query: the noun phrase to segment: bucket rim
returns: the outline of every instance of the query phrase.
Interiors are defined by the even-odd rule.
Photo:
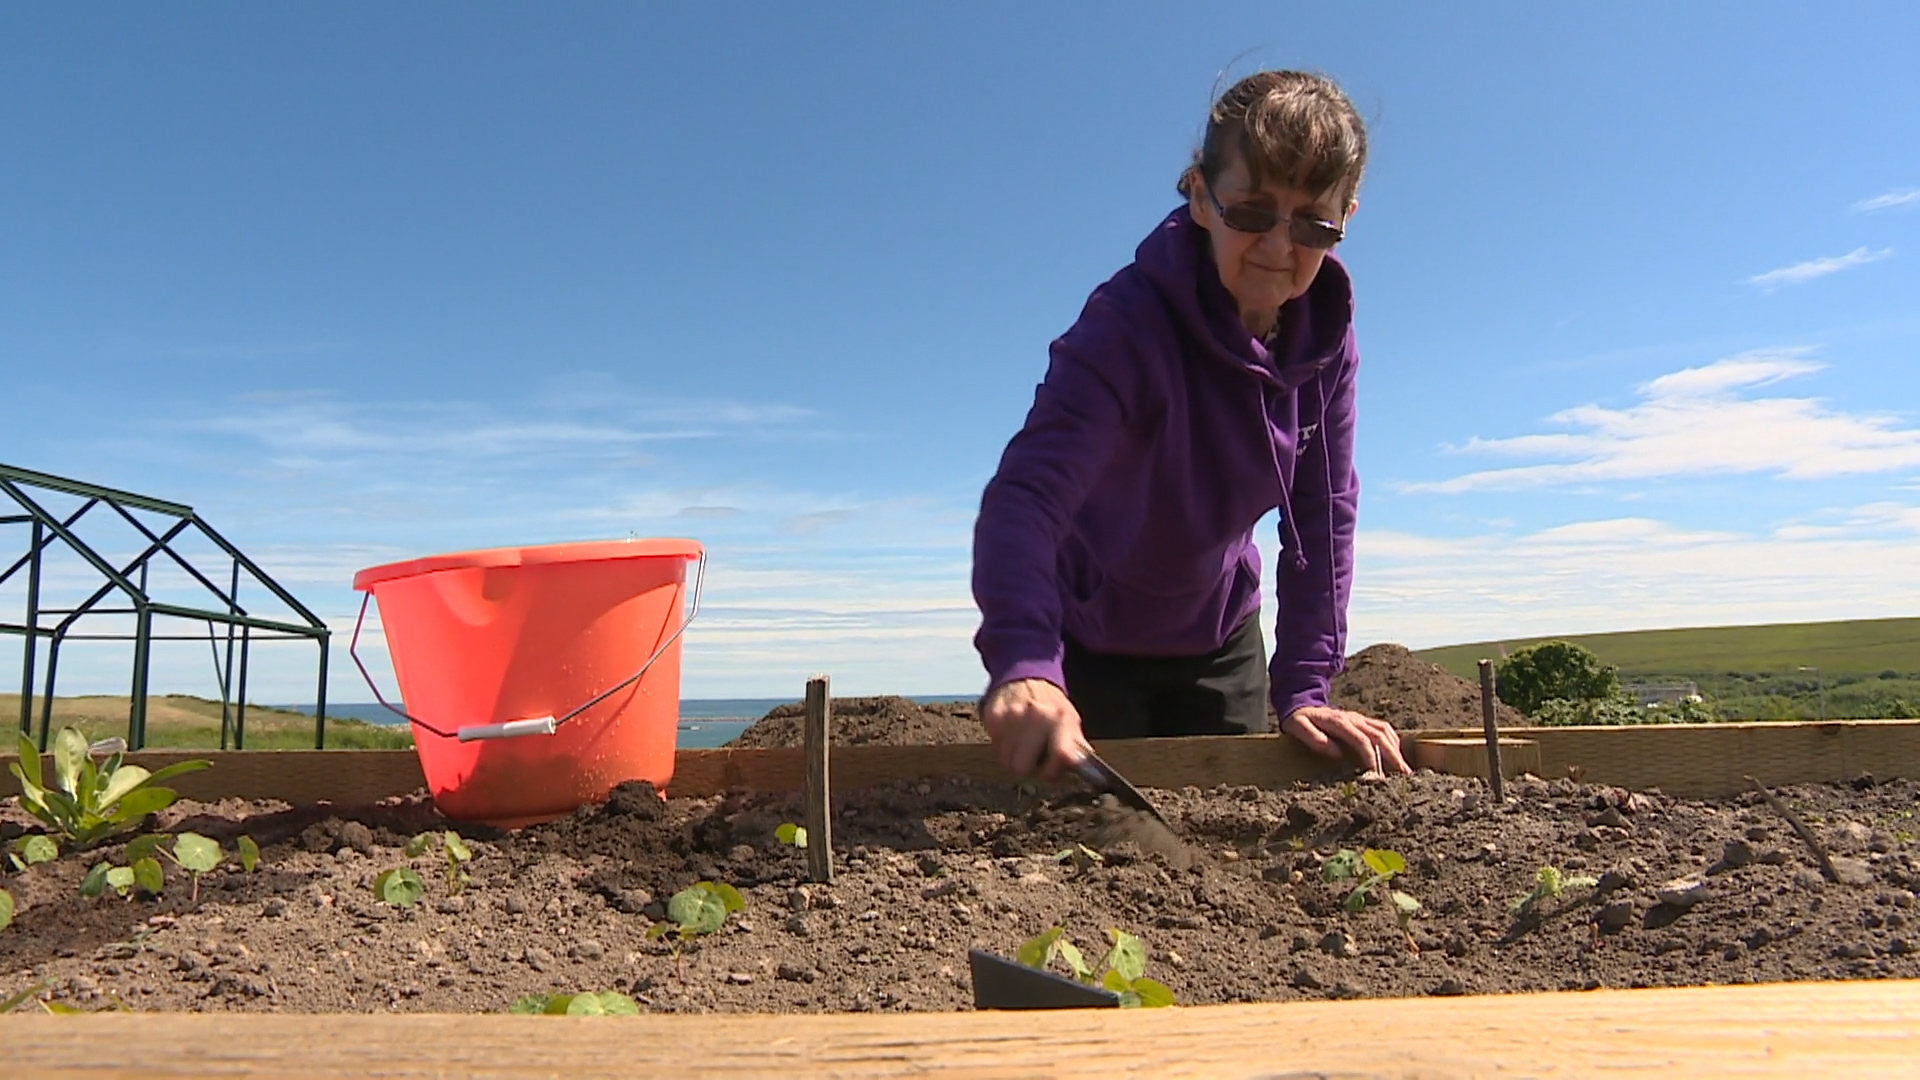
[[[616,540],[570,542],[544,545],[491,548],[428,556],[366,568],[355,574],[352,586],[357,591],[369,592],[378,584],[446,570],[527,566],[643,558],[681,558],[691,561],[703,558],[704,548],[699,541],[683,538],[633,538]]]

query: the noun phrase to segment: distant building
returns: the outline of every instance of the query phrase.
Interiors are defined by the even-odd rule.
[[[1621,686],[1622,691],[1634,697],[1639,705],[1644,707],[1659,704],[1673,703],[1685,700],[1700,700],[1696,682],[1684,681],[1680,682],[1646,683],[1626,683]]]

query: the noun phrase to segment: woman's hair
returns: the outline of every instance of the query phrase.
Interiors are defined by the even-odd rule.
[[[1338,189],[1345,203],[1356,194],[1366,162],[1367,142],[1364,124],[1349,98],[1330,78],[1301,71],[1265,71],[1243,78],[1221,95],[1212,107],[1201,147],[1195,152],[1192,166],[1181,174],[1177,187],[1182,196],[1191,195],[1193,170],[1197,170],[1210,189],[1237,153],[1256,188],[1272,178],[1317,196]]]

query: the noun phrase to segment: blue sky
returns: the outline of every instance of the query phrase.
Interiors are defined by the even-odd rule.
[[[1911,76],[1920,11],[1907,4],[1563,7],[1261,4],[686,5],[546,4],[11,6],[0,12],[0,461],[189,502],[333,624],[351,628],[356,568],[437,551],[630,535],[692,535],[710,547],[707,606],[686,639],[688,696],[796,695],[808,673],[830,671],[840,692],[968,693],[980,687],[967,576],[974,504],[1045,368],[1046,347],[1166,210],[1222,72],[1305,65],[1338,77],[1371,121],[1373,160],[1343,254],[1359,293],[1362,515],[1351,647],[1389,639],[1419,647],[1502,635],[1920,614],[1920,81]],[[253,697],[306,701],[308,658],[262,649]],[[123,656],[75,652],[63,692],[124,687]],[[206,650],[165,650],[156,686],[207,693]],[[331,679],[336,699],[367,699],[344,656]],[[18,621],[19,589],[4,586],[0,618]],[[19,663],[1,641],[0,680]]]

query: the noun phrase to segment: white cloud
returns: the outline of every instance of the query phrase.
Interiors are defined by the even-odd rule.
[[[1558,412],[1548,419],[1573,431],[1490,439],[1474,438],[1453,452],[1559,460],[1470,473],[1442,481],[1397,485],[1406,492],[1452,493],[1707,475],[1770,474],[1794,480],[1920,469],[1920,430],[1890,415],[1837,412],[1813,398],[1752,396],[1751,391],[1822,370],[1803,348],[1749,353],[1662,376],[1638,387],[1642,402],[1620,410],[1589,404]]]
[[[1765,272],[1746,279],[1746,283],[1770,291],[1781,286],[1800,284],[1847,269],[1888,258],[1894,253],[1892,248],[1874,250],[1862,247],[1841,256],[1819,258]]]
[[[1916,205],[1920,205],[1920,189],[1909,189],[1892,191],[1856,203],[1853,208],[1857,212],[1873,212]]]
[[[1687,528],[1646,518],[1584,521],[1524,534],[1495,533],[1454,539],[1364,530],[1357,540],[1355,586],[1351,609],[1351,650],[1384,640],[1416,647],[1544,634],[1912,615],[1920,603],[1920,506],[1887,503],[1841,512],[1829,526],[1789,525],[1762,534]]]

